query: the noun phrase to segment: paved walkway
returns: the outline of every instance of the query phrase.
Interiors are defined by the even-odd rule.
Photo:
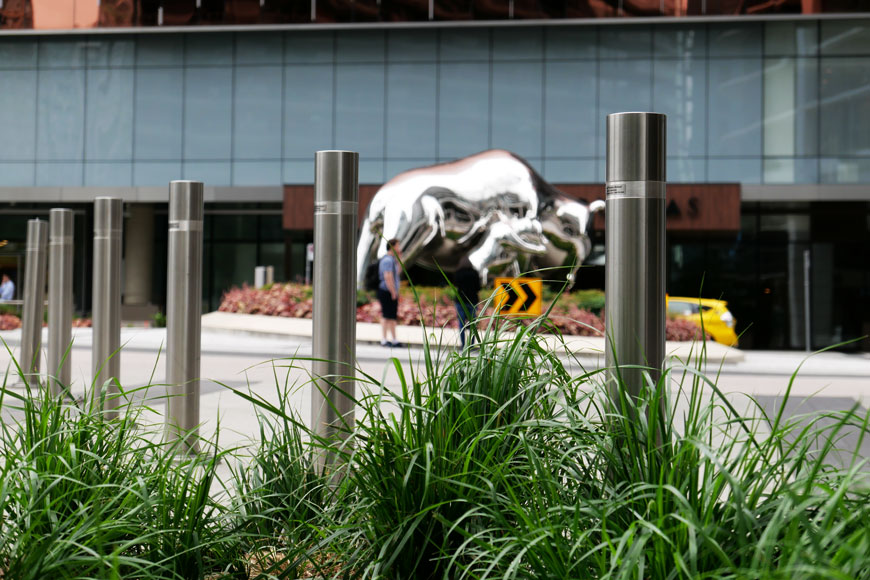
[[[312,320],[219,312],[211,312],[202,317],[202,329],[247,333],[262,336],[287,337],[312,337]],[[605,337],[564,336],[542,335],[552,350],[560,352],[566,351],[583,358],[603,358],[605,347]],[[398,326],[397,339],[405,345],[421,346],[425,343],[455,347],[460,343],[457,329],[424,328],[417,326]],[[707,359],[731,364],[743,361],[745,357],[741,351],[713,342],[707,342]],[[377,323],[356,323],[357,343],[379,344],[382,337],[381,325]],[[684,360],[698,353],[698,345],[691,342],[667,342],[666,349],[667,354]]]
[[[310,417],[310,365],[303,359],[311,356],[311,321],[258,316],[214,314],[203,316],[201,407],[202,435],[211,438],[219,425],[222,448],[248,445],[259,433],[256,408],[231,390],[240,390],[274,403],[281,388],[288,390],[287,406],[305,423]],[[800,371],[792,386],[793,398],[788,409],[788,414],[849,408],[857,403],[870,408],[870,354],[820,353],[809,358],[802,352],[739,351],[708,343],[706,374],[726,393],[733,393],[733,400],[749,404],[748,394],[770,412],[780,401],[798,367]],[[148,398],[154,421],[161,422],[165,407],[165,329],[122,328],[121,383],[127,389],[139,389],[136,399]],[[400,326],[398,339],[411,346],[400,349],[379,347],[380,325],[359,323],[357,357],[361,371],[375,378],[375,385],[359,384],[358,389],[399,386],[400,380],[390,359],[392,355],[405,365],[419,361],[422,355],[423,329]],[[70,354],[74,394],[81,397],[92,380],[92,329],[73,329],[74,342]],[[603,338],[565,337],[573,356],[564,356],[573,373],[603,366]],[[435,331],[430,343],[443,352],[452,350],[456,342],[456,330]],[[698,352],[689,343],[668,343],[668,352],[683,358]],[[21,331],[2,331],[0,338],[7,343],[13,355],[17,355]],[[11,368],[11,353],[0,345],[0,374]],[[0,414],[6,420],[16,415],[13,408],[2,408]],[[672,388],[679,389],[680,374],[673,374]]]

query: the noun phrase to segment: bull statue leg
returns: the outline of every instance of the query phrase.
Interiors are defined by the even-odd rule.
[[[363,288],[366,270],[370,264],[384,256],[387,251],[386,244],[389,239],[398,239],[404,263],[412,264],[424,248],[440,235],[442,239],[446,235],[443,208],[435,196],[423,195],[411,206],[410,212],[401,206],[392,205],[384,208],[381,220],[367,216],[363,223],[357,248],[357,288]]]
[[[444,214],[440,203],[434,197],[425,195],[420,197],[412,207],[410,213],[401,208],[389,207],[385,210],[383,230],[378,252],[378,258],[386,254],[386,241],[394,238],[399,240],[399,245],[402,252],[403,260],[408,263],[413,263],[423,249],[439,235],[445,236]]]

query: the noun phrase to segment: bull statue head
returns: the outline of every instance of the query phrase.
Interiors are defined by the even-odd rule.
[[[468,256],[485,284],[490,274],[507,269],[514,275],[518,274],[521,260],[532,268],[564,268],[569,281],[591,251],[591,245],[587,232],[593,214],[605,208],[603,200],[587,204],[571,198],[547,182],[521,157],[503,150],[490,150],[448,163],[402,172],[380,188],[368,206],[360,233],[357,251],[358,286],[363,287],[367,268],[386,253],[385,239],[398,238],[406,265],[415,265],[452,272],[463,257]]]

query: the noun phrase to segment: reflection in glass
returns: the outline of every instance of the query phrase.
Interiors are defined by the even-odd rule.
[[[240,25],[306,23],[403,22],[528,19],[643,18],[694,16],[729,16],[738,15],[848,13],[868,12],[867,4],[858,0],[521,0],[100,0],[71,2],[67,0],[4,0],[0,6],[0,29],[54,29],[213,25]]]

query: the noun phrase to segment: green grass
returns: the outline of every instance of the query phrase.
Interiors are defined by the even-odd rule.
[[[3,425],[0,437],[0,566],[8,578],[295,578],[313,574],[331,578],[426,579],[758,579],[870,579],[870,468],[854,454],[870,430],[870,417],[858,409],[787,419],[782,401],[771,416],[751,399],[728,396],[698,369],[704,361],[703,347],[693,363],[670,367],[661,378],[640,386],[639,400],[626,397],[627,385],[617,384],[618,401],[611,400],[603,371],[579,372],[542,344],[533,327],[492,321],[480,333],[480,347],[453,352],[431,344],[420,365],[389,361],[399,379],[391,389],[379,378],[357,373],[357,422],[339,439],[320,437],[303,424],[290,404],[292,392],[312,384],[282,385],[277,371],[285,364],[296,370],[311,359],[293,358],[276,364],[277,403],[248,391],[235,391],[260,411],[260,431],[249,458],[220,449],[216,442],[202,442],[203,455],[179,461],[176,450],[162,443],[149,409],[126,406],[112,420],[86,404],[64,403],[4,390],[0,404],[18,411],[19,421]],[[231,481],[215,482],[218,461],[233,465]],[[231,492],[219,502],[209,492],[220,486]],[[846,434],[859,436],[857,446],[843,449]],[[326,453],[334,460],[323,470],[317,460]],[[782,387],[787,400],[797,373]]]

